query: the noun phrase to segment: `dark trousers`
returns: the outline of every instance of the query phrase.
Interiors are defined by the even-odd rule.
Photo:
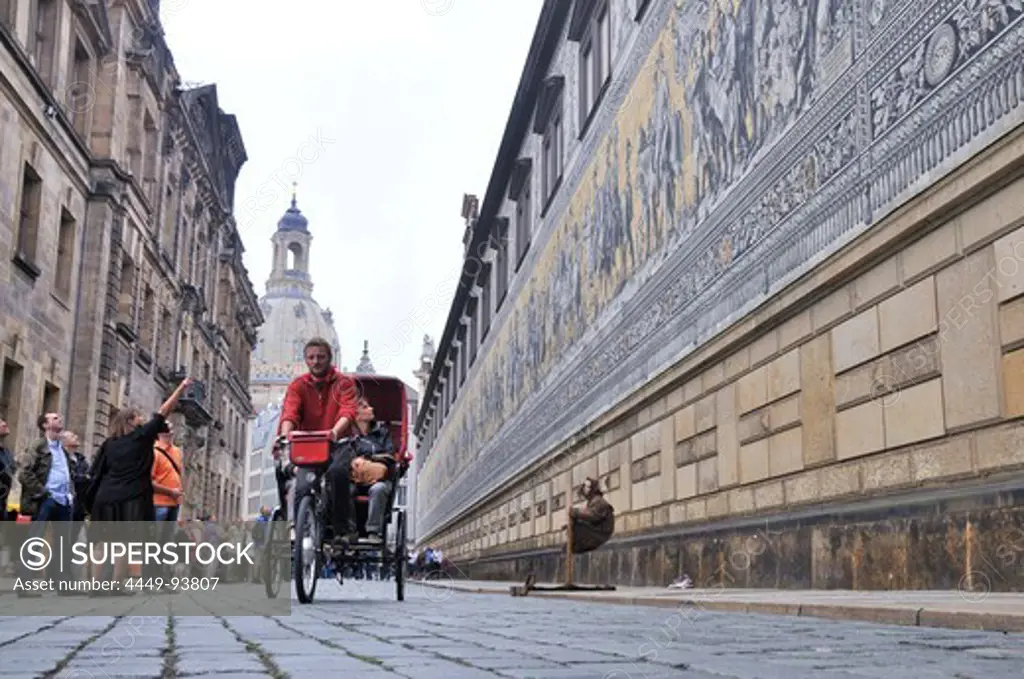
[[[180,510],[180,506],[156,506],[154,510],[156,523],[155,529],[156,537],[160,544],[171,542],[177,527],[176,523]],[[163,577],[167,580],[171,575],[171,569],[169,565],[150,563],[145,566],[145,577]]]
[[[67,581],[73,579],[71,559],[71,542],[73,535],[73,506],[59,504],[51,497],[47,497],[40,505],[32,520],[28,533],[31,538],[43,538],[48,523],[51,527],[51,534],[47,542],[52,553],[52,557],[46,570],[49,578],[55,581],[63,580]],[[29,570],[25,563],[20,563],[21,578],[32,579],[42,572]],[[65,562],[62,566],[60,559],[63,550]],[[63,537],[63,549],[60,546]]]
[[[350,446],[336,448],[332,453],[332,461],[326,473],[329,492],[329,506],[331,510],[331,524],[335,538],[356,533],[357,529],[354,504],[350,486],[351,463],[354,458],[354,451]]]
[[[578,518],[574,518],[572,527],[573,537],[573,543],[572,550],[573,554],[581,554],[593,551],[601,546],[610,539],[612,533],[604,531],[600,531],[592,525]]]

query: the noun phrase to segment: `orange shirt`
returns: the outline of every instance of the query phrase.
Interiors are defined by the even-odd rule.
[[[158,443],[154,445],[154,462],[151,475],[152,483],[166,487],[175,488],[181,490],[182,486],[180,473],[176,470],[163,452],[162,444]],[[154,506],[173,507],[181,504],[181,500],[159,492],[154,492]],[[179,470],[182,468],[182,456],[181,451],[178,447],[171,445],[166,450]]]

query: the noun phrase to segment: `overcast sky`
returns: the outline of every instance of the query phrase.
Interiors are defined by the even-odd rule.
[[[543,0],[398,0],[360,1],[290,0],[287,4],[265,0],[163,0],[161,13],[166,35],[183,82],[216,83],[221,109],[237,116],[249,158],[237,182],[235,214],[246,250],[245,261],[257,293],[262,295],[271,266],[271,236],[290,199],[292,177],[298,182],[298,202],[314,234],[311,261],[315,300],[334,311],[345,366],[354,370],[366,339],[378,371],[397,375],[413,384],[424,332],[440,341],[462,257],[462,193],[475,193],[482,201]]]

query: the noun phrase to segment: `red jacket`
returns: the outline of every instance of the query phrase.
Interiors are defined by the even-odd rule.
[[[333,367],[327,375],[319,379],[308,373],[297,378],[290,383],[285,396],[278,431],[278,435],[285,420],[295,423],[294,429],[298,431],[324,431],[333,428],[342,416],[348,417],[350,422],[354,421],[357,410],[357,388],[354,381]]]

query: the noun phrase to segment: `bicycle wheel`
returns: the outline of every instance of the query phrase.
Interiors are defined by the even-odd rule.
[[[320,553],[321,530],[314,512],[314,499],[310,494],[302,498],[295,516],[294,574],[297,596],[301,603],[307,604],[313,601],[321,564]]]
[[[396,597],[398,601],[404,601],[404,590],[405,578],[404,574],[405,562],[407,558],[406,554],[406,540],[405,511],[398,511],[395,528],[395,541],[393,565],[394,569],[396,588]]]
[[[284,571],[285,560],[289,558],[289,540],[287,523],[284,519],[283,513],[276,511],[273,517],[268,523],[264,533],[265,537],[260,569],[263,577],[267,597],[273,599],[277,597],[280,590],[281,582],[285,580]]]

